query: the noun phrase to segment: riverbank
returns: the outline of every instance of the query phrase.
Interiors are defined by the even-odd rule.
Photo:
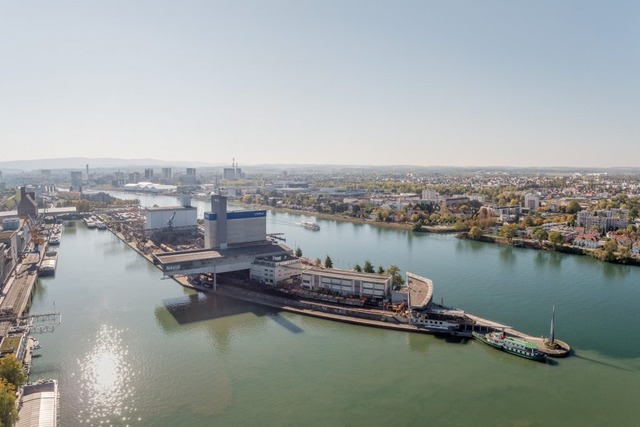
[[[483,235],[476,239],[472,239],[467,232],[455,234],[460,239],[473,240],[486,243],[492,243],[507,246],[530,249],[563,253],[567,254],[591,257],[600,261],[614,264],[636,266],[640,266],[640,258],[634,258],[618,259],[617,257],[610,259],[603,259],[597,254],[598,249],[594,249],[563,244],[559,245],[546,242],[542,243],[536,240],[516,238],[509,240],[504,237]]]
[[[270,210],[274,212],[280,212],[298,215],[305,215],[312,216],[323,219],[347,222],[358,224],[365,224],[385,228],[399,230],[411,230],[413,226],[412,224],[404,223],[380,222],[362,218],[358,218],[345,215],[340,215],[324,213],[320,213],[315,211],[310,211],[286,208],[276,207],[268,205],[254,205],[260,208]]]

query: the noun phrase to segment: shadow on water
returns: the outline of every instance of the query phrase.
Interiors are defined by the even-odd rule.
[[[513,247],[509,246],[505,246],[500,249],[500,259],[506,264],[512,264],[515,262],[516,258],[515,251]]]
[[[553,366],[559,366],[559,362],[555,359],[547,357],[546,361],[544,362],[548,365]]]
[[[534,260],[537,267],[550,267],[555,269],[560,268],[563,260],[563,255],[556,252],[551,252],[538,250],[535,256]]]
[[[608,279],[614,279],[623,278],[627,276],[630,272],[633,267],[628,265],[615,264],[607,262],[602,262],[602,269],[604,277]]]
[[[596,359],[583,356],[580,355],[575,353],[573,349],[572,349],[569,355],[569,357],[573,357],[594,363],[600,365],[605,366],[624,371],[631,372],[636,372],[632,369],[616,365],[608,362],[604,362]]]
[[[181,325],[212,320],[227,317],[248,313],[252,313],[258,317],[261,317],[269,314],[269,310],[253,304],[242,303],[232,299],[216,295],[196,293],[187,295],[183,297],[174,298],[163,300],[164,307],[157,307],[156,314],[164,309]]]
[[[463,344],[465,345],[469,343],[469,341],[473,340],[467,337],[457,336],[453,336],[441,334],[434,334],[433,336],[437,339],[442,340],[448,343],[455,344]]]
[[[197,293],[193,293],[180,297],[163,300],[163,306],[155,309],[156,318],[166,331],[170,331],[174,329],[172,324],[164,314],[168,312],[179,325],[185,325],[198,322],[204,322],[217,319],[250,313],[259,318],[266,316],[292,333],[301,333],[305,331],[294,324],[274,309],[248,303],[217,295]]]
[[[296,334],[305,332],[304,330],[290,321],[286,318],[280,315],[280,313],[276,311],[276,312],[269,313],[269,317],[275,321],[275,322],[289,331]]]
[[[479,251],[484,249],[484,245],[488,243],[475,241],[464,239],[457,239],[455,246],[456,252],[474,252]]]

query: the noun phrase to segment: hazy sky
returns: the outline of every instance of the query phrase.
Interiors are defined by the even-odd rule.
[[[71,156],[173,159],[231,163],[232,156],[242,165],[273,163],[559,166],[640,166],[640,1],[481,1],[427,0],[247,1],[138,1],[26,1],[0,0],[0,161]]]

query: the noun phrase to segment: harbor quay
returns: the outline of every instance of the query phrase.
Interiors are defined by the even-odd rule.
[[[205,248],[177,250],[164,243],[151,242],[145,235],[120,223],[117,227],[107,227],[117,236],[161,270],[166,277],[172,278],[181,285],[201,292],[218,294],[299,314],[359,325],[415,333],[443,335],[465,339],[472,338],[476,334],[500,333],[533,343],[538,347],[539,351],[553,357],[562,357],[570,354],[570,346],[558,340],[534,337],[508,326],[433,302],[433,285],[432,280],[407,272],[407,286],[392,288],[390,276],[319,267],[292,256],[292,251],[283,244],[266,238],[265,214],[260,211],[226,212],[226,200],[221,196],[212,196],[212,212],[205,213],[204,236]],[[146,215],[160,215],[162,211],[156,208]],[[283,284],[276,285],[276,277],[284,277]]]
[[[60,314],[53,311],[44,313],[29,313],[38,277],[55,274],[57,259],[57,252],[51,250],[50,246],[60,244],[62,224],[39,224],[30,218],[15,220],[16,227],[7,227],[0,232],[0,242],[7,246],[3,263],[0,303],[0,358],[12,355],[21,363],[26,377],[30,375],[34,352],[40,348],[39,342],[30,334],[52,332],[61,320]],[[16,404],[19,414],[18,427],[29,427],[44,422],[48,425],[57,425],[57,415],[58,394],[56,379],[27,384],[17,390]]]

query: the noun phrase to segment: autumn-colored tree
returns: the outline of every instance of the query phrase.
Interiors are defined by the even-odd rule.
[[[549,241],[555,245],[561,245],[563,241],[563,237],[561,233],[556,231],[554,231],[549,234],[548,239]]]
[[[0,359],[0,378],[4,379],[13,385],[17,389],[21,387],[26,381],[26,375],[25,375],[22,363],[12,354],[10,354]]]
[[[477,240],[481,238],[483,234],[483,232],[481,228],[477,226],[473,226],[470,230],[469,233],[469,237],[474,240]]]
[[[0,426],[14,426],[18,418],[18,414],[16,406],[16,390],[14,385],[4,379],[0,378]]]

